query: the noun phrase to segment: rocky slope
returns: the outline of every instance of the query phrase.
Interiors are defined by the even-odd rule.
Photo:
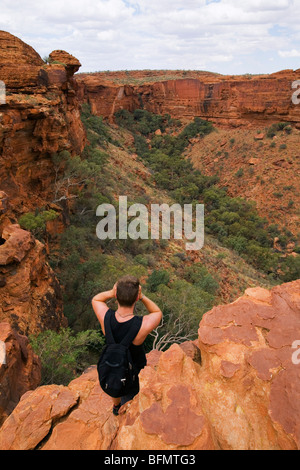
[[[219,129],[202,139],[194,139],[186,151],[186,157],[190,158],[196,168],[200,169],[204,175],[219,175],[219,186],[228,188],[228,194],[235,197],[240,196],[256,202],[257,209],[262,217],[266,217],[270,223],[277,224],[283,229],[288,228],[294,235],[299,237],[300,233],[299,205],[300,201],[299,182],[300,157],[299,152],[300,130],[288,128],[289,134],[284,130],[278,132],[271,139],[267,136],[268,128],[265,122],[261,127],[254,129],[247,129],[243,128],[227,130]]]
[[[126,109],[130,111],[143,107],[147,110],[159,114],[169,113],[173,117],[181,119],[191,119],[196,116],[209,120],[216,124],[231,127],[272,122],[287,121],[299,125],[300,119],[300,108],[292,103],[292,83],[300,78],[300,70],[285,70],[271,75],[245,76],[226,76],[205,72],[181,71],[176,72],[146,71],[121,73],[107,72],[75,75],[79,86],[78,95],[81,101],[87,101],[91,104],[93,113],[112,119],[115,112],[121,109]]]
[[[300,365],[292,362],[293,343],[300,336],[300,280],[275,287],[270,291],[260,288],[248,289],[243,296],[231,304],[215,307],[204,316],[200,324],[198,342],[174,345],[164,353],[153,351],[148,355],[148,364],[141,373],[141,392],[130,402],[123,406],[119,417],[114,417],[111,412],[111,401],[99,388],[96,369],[92,367],[67,387],[52,385],[38,388],[34,391],[26,393],[0,430],[0,449],[39,449],[46,450],[69,449],[103,449],[123,450],[152,449],[158,450],[217,449],[300,449]]]
[[[203,139],[191,143],[185,154],[205,175],[219,175],[221,187],[227,187],[230,195],[245,197],[256,202],[259,213],[273,223],[288,229],[297,237],[299,233],[299,195],[298,186],[300,106],[292,103],[292,83],[300,78],[300,70],[286,70],[271,75],[251,76],[224,76],[207,72],[185,71],[145,71],[103,72],[88,74],[76,74],[80,102],[90,102],[93,113],[113,121],[113,114],[122,108],[131,111],[143,107],[149,111],[160,114],[168,113],[184,122],[196,116],[212,121],[216,127],[216,131]],[[271,125],[279,122],[289,122],[293,125],[289,135],[285,130],[272,138],[267,138],[267,132]],[[237,171],[241,171],[241,177],[236,176]]]

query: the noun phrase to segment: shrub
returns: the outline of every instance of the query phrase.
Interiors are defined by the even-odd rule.
[[[195,265],[189,266],[184,269],[184,277],[187,281],[196,286],[200,288],[207,293],[215,295],[219,288],[219,284],[208,271],[206,267],[200,263],[196,263]]]
[[[59,213],[51,209],[52,210],[47,210],[39,212],[33,213],[30,212],[21,216],[19,220],[20,226],[26,230],[31,231],[35,237],[40,238],[44,235],[46,229],[46,225],[47,221],[55,220],[59,215]]]
[[[147,289],[151,292],[156,292],[158,289],[160,285],[166,285],[168,284],[170,280],[170,276],[168,272],[164,270],[154,270],[147,280]]]
[[[239,168],[239,169],[235,174],[235,176],[239,178],[243,176],[244,175],[244,171],[243,168]]]
[[[300,256],[296,256],[296,257],[292,256],[288,256],[281,267],[284,273],[283,276],[283,281],[285,282],[289,282],[300,278]]]
[[[42,365],[42,385],[46,385],[55,383],[58,384],[66,385],[84,371],[91,364],[91,355],[98,357],[104,345],[104,339],[102,334],[94,330],[83,331],[74,336],[70,329],[66,328],[57,332],[50,330],[41,333],[37,336],[30,336],[30,342],[36,354],[40,357]]]

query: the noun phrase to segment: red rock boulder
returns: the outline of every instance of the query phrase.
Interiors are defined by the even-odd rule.
[[[62,450],[169,450],[176,451],[208,449],[261,450],[300,449],[300,364],[295,359],[294,341],[300,342],[300,280],[274,287],[270,291],[261,288],[247,289],[244,295],[231,304],[215,307],[202,318],[200,325],[198,342],[172,346],[165,352],[152,351],[148,356],[148,365],[140,372],[140,392],[134,399],[123,406],[118,417],[113,416],[111,399],[99,388],[96,366],[92,367],[66,387],[50,386],[37,388],[34,392],[26,393],[0,430],[0,450],[27,449]]]
[[[62,295],[58,280],[46,260],[45,246],[34,238],[30,232],[21,229],[17,223],[5,226],[0,239],[0,321],[8,321],[17,332],[26,335],[39,332],[48,329],[58,330],[61,326],[66,326],[66,320],[62,312]]]
[[[41,364],[39,358],[34,354],[26,336],[21,335],[14,331],[8,323],[0,323],[0,426],[18,403],[22,395],[29,390],[35,389],[40,384],[41,376]]]

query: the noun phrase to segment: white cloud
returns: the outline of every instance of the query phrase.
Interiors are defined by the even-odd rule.
[[[292,49],[293,50],[285,51],[280,50],[278,53],[280,57],[287,58],[300,57],[300,50]]]
[[[0,29],[7,30],[29,43],[43,56],[47,55],[54,49],[64,49],[78,57],[82,64],[84,71],[144,68],[184,68],[189,69],[204,68],[222,73],[271,72],[285,68],[299,68],[298,60],[300,47],[299,23],[300,19],[300,1],[296,0],[225,0],[210,2],[206,0],[54,0],[50,2],[42,0],[1,0]],[[270,70],[270,59],[275,53],[275,59]]]

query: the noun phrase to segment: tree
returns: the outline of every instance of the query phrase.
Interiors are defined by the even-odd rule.
[[[163,321],[155,331],[153,331],[150,337],[153,338],[152,349],[166,350],[172,343],[181,343],[185,341],[196,339],[200,321],[204,313],[212,308],[216,296],[204,291],[201,287],[192,284],[184,280],[175,280],[169,287],[161,284],[153,296],[155,302],[159,305],[163,312]]]
[[[170,280],[170,276],[168,272],[164,270],[154,270],[147,280],[147,288],[148,288],[150,292],[156,292],[158,289],[160,285],[166,285],[168,284]]]

